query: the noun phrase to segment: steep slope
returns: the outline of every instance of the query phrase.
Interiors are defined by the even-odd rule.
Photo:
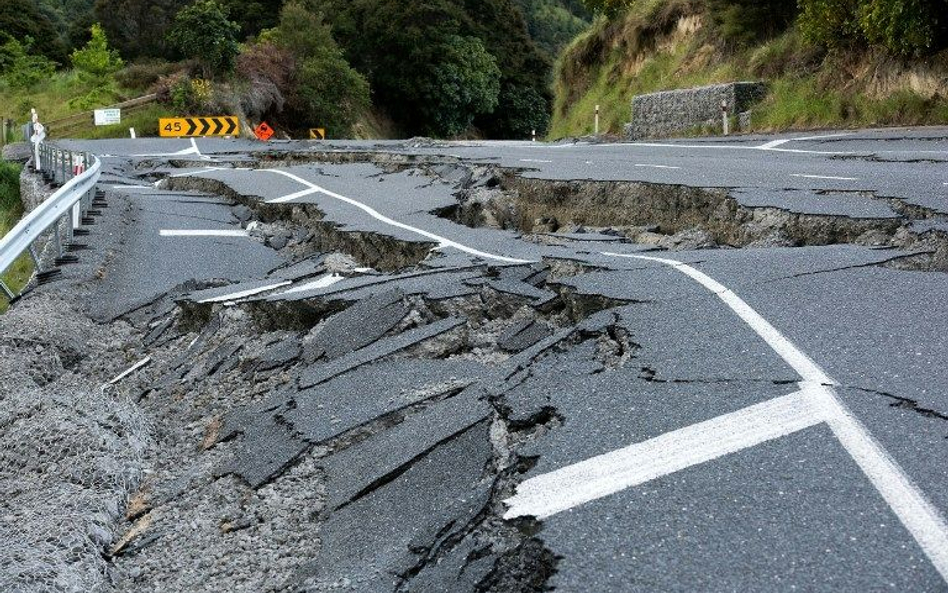
[[[771,93],[755,112],[751,127],[763,131],[844,126],[948,124],[948,50],[925,58],[898,58],[880,48],[861,49],[853,45],[827,49],[804,40],[798,22],[791,22],[785,30],[738,41],[726,34],[727,21],[711,7],[715,3],[686,0],[656,0],[640,3],[613,18],[598,17],[588,31],[577,38],[559,58],[555,75],[555,98],[551,138],[591,134],[595,105],[602,105],[602,130],[618,134],[631,117],[630,100],[637,94],[739,80],[760,79],[769,82]]]

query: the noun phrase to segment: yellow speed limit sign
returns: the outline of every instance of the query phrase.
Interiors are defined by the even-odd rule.
[[[159,136],[164,137],[194,137],[217,136],[229,136],[239,134],[239,124],[237,116],[214,116],[210,117],[166,118],[159,118]]]

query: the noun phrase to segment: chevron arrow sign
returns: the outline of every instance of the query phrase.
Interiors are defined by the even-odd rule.
[[[210,116],[208,117],[166,118],[159,118],[159,136],[164,137],[193,137],[216,136],[231,136],[239,134],[239,124],[237,116]]]

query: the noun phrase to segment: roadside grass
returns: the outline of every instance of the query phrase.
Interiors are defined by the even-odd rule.
[[[600,104],[600,132],[619,135],[631,118],[631,101],[636,95],[741,80],[767,80],[770,94],[752,113],[751,131],[764,132],[826,128],[948,124],[948,95],[925,97],[907,88],[875,89],[871,95],[864,84],[843,75],[858,57],[847,55],[827,55],[803,42],[795,28],[774,39],[745,49],[722,50],[704,29],[690,35],[658,36],[644,25],[646,12],[654,12],[654,6],[631,9],[624,26],[600,18],[567,48],[557,63],[554,84],[555,102],[548,139],[587,135],[593,132],[595,106]]]
[[[5,236],[21,218],[23,214],[23,206],[20,200],[19,179],[21,166],[13,163],[0,161],[0,236]],[[25,287],[33,272],[33,266],[30,257],[25,254],[19,258],[2,276],[3,280],[16,294]],[[6,311],[8,307],[6,296],[0,296],[0,312]]]
[[[174,116],[173,112],[163,105],[151,104],[132,110],[122,110],[122,123],[108,126],[95,126],[90,124],[83,126],[74,126],[66,131],[69,138],[76,139],[92,139],[125,138],[129,137],[129,128],[135,128],[137,136],[158,136],[159,118]],[[60,137],[54,129],[52,137]]]

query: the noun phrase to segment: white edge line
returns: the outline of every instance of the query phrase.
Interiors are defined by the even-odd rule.
[[[288,280],[273,284],[237,292],[222,296],[209,298],[198,301],[199,304],[230,302],[255,295],[272,290],[278,289],[293,283]]]
[[[635,167],[644,168],[648,168],[665,169],[678,170],[682,168],[678,166],[673,166],[653,164],[634,164]]]
[[[791,174],[792,178],[793,177],[822,180],[828,180],[851,181],[858,181],[858,178],[845,177],[829,176],[816,175],[802,174]]]
[[[196,230],[182,229],[161,229],[158,234],[163,237],[248,237],[249,233],[245,230],[241,230],[221,229],[217,230],[211,229],[200,229]]]

